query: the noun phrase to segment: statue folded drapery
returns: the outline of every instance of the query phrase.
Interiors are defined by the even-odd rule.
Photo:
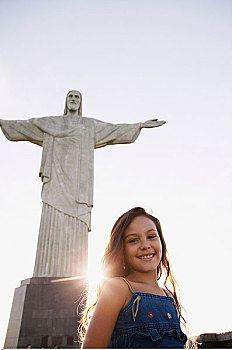
[[[0,123],[4,134],[10,141],[29,141],[43,147],[40,175],[43,183],[42,194],[42,200],[43,204],[36,258],[33,276],[38,277],[46,276],[59,277],[69,277],[83,274],[87,267],[88,233],[91,229],[91,212],[93,205],[93,185],[94,149],[108,145],[132,143],[136,140],[140,133],[142,127],[149,127],[158,126],[164,123],[156,121],[156,125],[150,126],[146,123],[126,124],[113,124],[94,119],[81,116],[81,94],[77,91],[70,91],[67,96],[64,116],[34,118],[27,120],[1,120]]]

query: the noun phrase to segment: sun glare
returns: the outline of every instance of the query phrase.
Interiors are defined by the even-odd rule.
[[[87,274],[87,278],[89,286],[90,289],[95,288],[97,287],[98,283],[102,280],[103,276],[101,268],[100,263],[96,263],[96,261],[91,261],[90,260]]]

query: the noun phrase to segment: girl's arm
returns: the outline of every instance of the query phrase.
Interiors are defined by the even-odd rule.
[[[107,282],[103,289],[101,293],[89,325],[83,343],[82,348],[108,348],[112,334],[118,315],[120,311],[124,306],[128,297],[128,289],[124,282],[118,278],[114,278]]]

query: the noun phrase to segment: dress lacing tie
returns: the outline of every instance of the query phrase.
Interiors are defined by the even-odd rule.
[[[132,314],[134,322],[138,313],[139,307],[139,303],[141,299],[141,297],[139,296],[137,296],[134,301],[132,305]],[[135,308],[135,303],[136,305],[136,311]]]
[[[141,299],[140,295],[139,297],[138,295],[133,302],[132,307],[132,314],[134,322],[138,313],[139,307],[139,303]],[[121,277],[126,283],[127,284],[129,288],[133,295],[135,293],[129,281],[125,278]],[[135,307],[135,303],[136,305],[136,310]]]

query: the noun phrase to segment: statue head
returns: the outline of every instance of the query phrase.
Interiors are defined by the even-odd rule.
[[[82,116],[82,96],[80,92],[76,90],[73,90],[69,91],[66,97],[65,107],[64,111],[64,115],[65,115],[69,112],[67,111],[71,111],[73,112],[78,111],[78,115],[81,116]]]

